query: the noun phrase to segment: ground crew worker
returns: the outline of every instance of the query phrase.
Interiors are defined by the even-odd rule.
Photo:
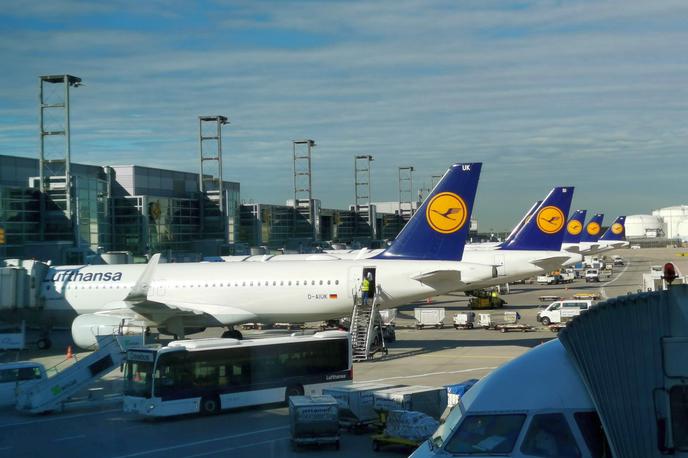
[[[366,277],[362,280],[361,288],[362,296],[362,301],[363,305],[367,306],[368,304],[369,293],[370,287],[370,281],[372,277],[371,273],[368,273]]]

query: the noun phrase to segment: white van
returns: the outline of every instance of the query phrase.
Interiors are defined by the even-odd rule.
[[[0,407],[14,406],[16,402],[16,391],[19,385],[22,387],[36,383],[47,378],[45,369],[42,364],[34,362],[15,362],[13,363],[0,364]]]
[[[536,317],[537,321],[547,326],[553,323],[560,323],[578,315],[583,311],[588,310],[593,304],[591,300],[564,300],[562,301],[556,301],[550,304],[543,310],[539,312]]]
[[[610,448],[598,415],[582,380],[559,340],[553,340],[537,347],[494,371],[482,379],[466,392],[434,434],[412,454],[411,458],[437,458],[453,456],[489,458],[496,457],[575,457],[610,456]]]

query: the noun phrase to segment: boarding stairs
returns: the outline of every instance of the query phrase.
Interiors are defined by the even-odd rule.
[[[368,305],[364,305],[360,291],[354,296],[354,304],[351,321],[350,330],[352,343],[353,361],[364,361],[372,358],[374,354],[380,351],[386,353],[387,351],[382,328],[382,320],[379,312],[378,299],[380,296],[380,287],[376,286],[376,291],[372,299]]]
[[[98,350],[77,361],[72,365],[60,371],[55,375],[17,392],[17,401],[16,406],[17,410],[34,414],[55,411],[62,411],[66,402],[84,388],[121,365],[126,356],[126,341],[131,336],[121,335],[97,335]]]

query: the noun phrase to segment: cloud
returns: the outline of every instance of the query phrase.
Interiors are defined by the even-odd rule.
[[[342,2],[204,2],[202,8],[182,2],[40,2],[30,9],[10,6],[2,12],[10,27],[0,30],[0,56],[6,64],[6,82],[0,90],[0,153],[36,156],[37,76],[48,73],[67,72],[83,77],[86,86],[72,91],[73,160],[92,163],[119,162],[197,170],[198,115],[226,114],[232,123],[224,128],[225,176],[242,182],[242,196],[255,201],[280,203],[291,197],[291,139],[315,138],[313,190],[326,207],[347,207],[353,198],[353,155],[373,153],[373,193],[377,200],[394,200],[397,194],[397,166],[416,165],[414,182],[422,185],[455,161],[485,161],[476,211],[483,227],[508,228],[533,201],[545,195],[551,185],[576,184],[576,203],[611,213],[646,211],[644,205],[664,206],[667,195],[685,195],[684,180],[664,180],[661,191],[652,185],[650,170],[671,178],[685,165],[688,62],[683,48],[688,36],[684,21],[688,7],[681,1],[635,2],[452,2],[448,1]]]

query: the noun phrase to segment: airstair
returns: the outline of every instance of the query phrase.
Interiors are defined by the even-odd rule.
[[[375,353],[380,352],[386,353],[387,351],[383,334],[382,320],[378,308],[378,299],[380,296],[380,287],[376,286],[376,291],[371,303],[368,305],[363,304],[362,297],[359,291],[355,296],[350,328],[354,361],[364,361],[372,358]]]
[[[105,375],[121,364],[126,356],[126,340],[132,336],[108,335],[97,335],[98,350],[79,360],[71,366],[44,380],[17,392],[17,401],[16,406],[17,410],[35,414],[40,413],[63,410],[65,404],[69,399],[91,383]]]

